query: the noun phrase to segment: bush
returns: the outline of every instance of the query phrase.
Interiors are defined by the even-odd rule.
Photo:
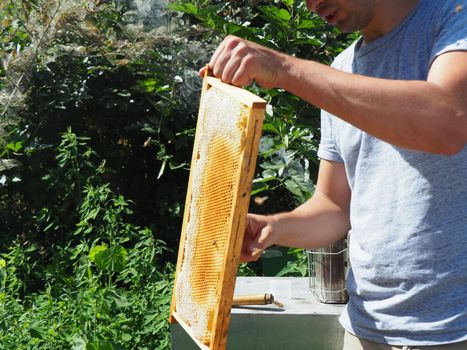
[[[35,228],[28,238],[19,236],[0,257],[0,316],[2,320],[0,330],[0,344],[2,348],[29,349],[56,349],[61,348],[86,349],[167,349],[169,344],[167,318],[172,283],[173,265],[164,262],[164,255],[168,250],[164,242],[155,238],[152,230],[132,225],[128,220],[132,213],[132,203],[111,190],[108,183],[102,183],[102,176],[107,170],[104,162],[96,163],[99,159],[86,143],[87,139],[77,136],[69,130],[62,135],[62,140],[57,150],[56,165],[50,168],[42,178],[49,190],[42,208],[31,217],[31,225]],[[69,206],[77,208],[73,216],[66,217],[66,213],[73,213]],[[65,180],[68,187],[61,186]]]
[[[45,191],[41,178],[43,169],[49,168],[53,162],[53,149],[60,141],[60,134],[70,127],[78,134],[89,138],[89,145],[106,159],[106,167],[112,170],[103,175],[115,191],[135,201],[134,223],[154,228],[160,238],[175,246],[178,236],[189,166],[197,108],[198,89],[201,84],[194,68],[202,64],[195,58],[204,56],[181,36],[170,36],[165,27],[148,30],[131,18],[132,9],[126,4],[105,4],[94,8],[90,0],[56,2],[43,0],[31,9],[30,15],[22,17],[17,12],[21,7],[12,7],[10,16],[20,16],[23,21],[38,22],[37,33],[28,45],[26,38],[19,54],[15,51],[5,55],[3,100],[9,102],[4,104],[4,129],[3,146],[0,150],[4,164],[12,164],[2,173],[8,193],[3,211],[5,222],[23,227],[5,227],[5,232],[28,232],[30,224],[26,219],[20,225],[16,220],[19,212],[29,212],[44,199],[40,197]],[[10,31],[14,37],[24,37],[20,27]],[[44,8],[55,14],[54,18],[46,17]],[[13,184],[21,180],[26,187]],[[23,87],[15,83],[21,78]],[[32,44],[45,37],[41,44]],[[12,203],[13,196],[18,198]]]
[[[0,179],[0,213],[3,225],[0,253],[1,307],[0,348],[31,349],[73,348],[78,349],[166,349],[170,347],[167,321],[173,271],[174,249],[169,249],[165,241],[173,248],[178,238],[182,207],[184,201],[195,116],[197,78],[196,73],[186,62],[185,49],[193,50],[183,38],[171,37],[162,29],[147,30],[144,25],[130,19],[134,9],[126,3],[105,4],[95,7],[95,1],[43,1],[16,1],[1,5],[0,11],[7,25],[2,31],[2,89],[0,93],[2,120]]]

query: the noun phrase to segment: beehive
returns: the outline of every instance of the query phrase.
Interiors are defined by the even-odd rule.
[[[203,85],[189,180],[171,308],[171,322],[179,322],[198,345],[203,349],[220,350],[225,348],[236,275],[243,237],[253,175],[256,162],[257,152],[266,102],[248,91],[222,83],[219,79],[205,77]]]

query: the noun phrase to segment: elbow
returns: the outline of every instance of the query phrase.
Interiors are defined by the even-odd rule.
[[[459,135],[459,133],[449,128],[449,130],[437,130],[436,134],[435,134],[430,137],[423,140],[416,149],[420,151],[436,155],[447,156],[454,156],[460,153],[463,149],[466,142],[465,137],[463,138]]]
[[[446,131],[443,135],[443,139],[438,150],[440,154],[448,156],[454,156],[460,153],[464,148],[467,141],[467,111],[462,110],[455,113],[453,113],[454,116],[447,126]]]
[[[452,137],[450,136],[454,133],[441,133],[437,135],[434,135],[431,139],[426,139],[416,147],[413,148],[413,149],[431,154],[445,156],[454,156],[458,154],[463,150],[467,140],[461,138],[456,135]]]
[[[447,156],[454,156],[458,154],[463,150],[466,143],[466,137],[457,132],[452,132],[444,134],[444,140],[440,140],[433,150],[433,153],[442,155]]]
[[[463,150],[465,143],[466,142],[448,142],[436,153],[438,153],[442,155],[449,156],[454,156],[458,154]]]

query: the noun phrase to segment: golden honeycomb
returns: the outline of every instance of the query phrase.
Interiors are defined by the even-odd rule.
[[[200,132],[195,162],[192,166],[193,176],[192,183],[191,202],[187,227],[184,261],[177,288],[181,293],[177,306],[177,311],[193,329],[195,334],[201,342],[207,343],[211,335],[209,331],[212,327],[213,315],[218,293],[217,287],[226,253],[226,242],[228,237],[232,211],[233,198],[238,174],[246,123],[244,121],[247,110],[241,103],[230,98],[213,86],[204,97],[201,109],[203,113],[202,128]]]
[[[191,168],[177,272],[172,307],[172,313],[203,349],[222,349],[225,339],[228,323],[228,314],[219,309],[227,309],[228,292],[234,293],[232,283],[227,288],[222,284],[227,273],[234,277],[237,265],[229,263],[232,256],[232,236],[236,242],[242,237],[235,235],[231,236],[234,225],[238,229],[239,215],[236,203],[238,193],[248,194],[255,163],[249,157],[259,138],[261,126],[255,125],[254,131],[247,132],[248,122],[253,109],[240,100],[247,95],[243,92],[236,91],[237,95],[226,93],[225,84],[205,87],[200,107]],[[245,145],[249,145],[248,165],[241,163],[245,160]],[[243,207],[246,216],[247,202],[243,201]],[[216,329],[215,322],[222,327]],[[264,105],[260,106],[264,114]],[[245,180],[249,177],[249,185]],[[256,122],[259,114],[254,117]],[[216,345],[212,344],[214,338]]]

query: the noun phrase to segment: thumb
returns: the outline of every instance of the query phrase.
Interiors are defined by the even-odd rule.
[[[198,74],[201,78],[204,78],[206,73],[206,71],[208,68],[207,66],[203,66],[203,67],[199,69]]]
[[[255,240],[252,240],[249,246],[249,251],[252,256],[252,257],[257,258],[261,255],[261,253],[274,244],[273,239],[272,231],[272,227],[270,225],[266,225],[261,229],[259,234]]]

